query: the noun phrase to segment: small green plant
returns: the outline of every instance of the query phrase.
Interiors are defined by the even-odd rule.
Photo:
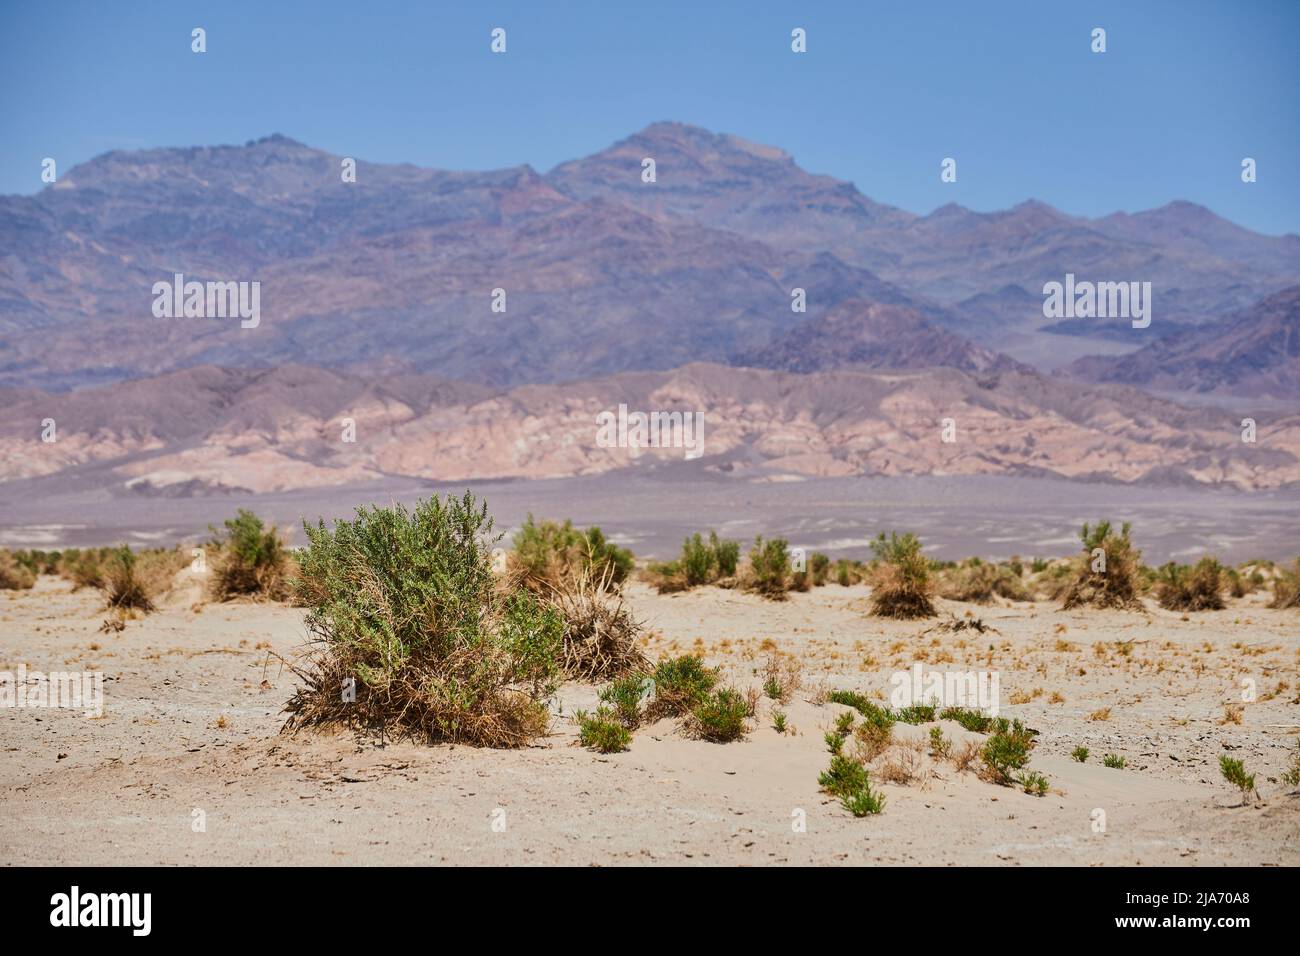
[[[837,716],[836,720],[835,731],[841,738],[847,737],[852,731],[854,723],[854,717],[852,713],[848,712],[843,712]]]
[[[1219,761],[1221,773],[1226,781],[1239,789],[1244,803],[1249,794],[1255,791],[1255,774],[1246,774],[1243,761],[1221,755]]]
[[[942,728],[938,727],[932,727],[929,732],[930,748],[932,756],[941,759],[946,759],[951,755],[952,741],[943,734]]]
[[[583,746],[595,749],[602,753],[611,753],[628,750],[632,737],[630,731],[620,721],[616,720],[612,711],[608,707],[598,707],[594,715],[589,715],[584,711],[578,711],[575,715],[579,725],[580,739]]]
[[[775,709],[772,716],[773,722],[773,728],[779,733],[784,734],[787,730],[787,717],[785,713]]]
[[[841,753],[844,741],[844,737],[834,731],[829,731],[824,734],[824,740],[830,753],[837,755]]]
[[[840,797],[858,792],[866,788],[868,783],[868,773],[861,763],[842,754],[833,754],[829,768],[820,775],[818,780],[820,788],[830,795]]]
[[[773,700],[779,700],[781,696],[782,690],[779,681],[773,677],[768,677],[764,682],[763,688],[765,696]]]
[[[1025,793],[1042,796],[1048,792],[1050,783],[1047,777],[1037,771],[1030,771],[1016,776],[1015,782],[1021,786]]]
[[[858,711],[869,724],[887,727],[892,727],[895,721],[889,710],[875,703],[861,694],[853,691],[837,690],[830,693],[827,699],[831,702],[837,703],[851,707]]]
[[[562,586],[567,578],[586,570],[599,579],[608,576],[610,584],[621,585],[634,568],[635,560],[631,552],[609,542],[599,527],[590,527],[580,532],[568,519],[562,525],[549,520],[538,523],[530,513],[527,520],[513,538],[513,549],[508,559],[508,565],[521,584],[533,590],[545,592],[551,588]]]
[[[709,546],[698,532],[683,542],[682,553],[678,563],[688,587],[692,587],[708,583],[712,578],[715,567],[715,555]]]
[[[1009,723],[1002,719],[995,721],[996,730],[986,742],[981,753],[986,775],[991,781],[1004,785],[1014,783],[1014,772],[1024,767],[1035,744],[1032,732],[1017,719]]]
[[[896,709],[892,712],[895,719],[900,722],[915,725],[931,722],[935,719],[936,705],[932,704],[913,704]]]
[[[1090,752],[1088,748],[1083,746],[1077,746],[1071,753],[1072,759],[1080,763],[1084,763],[1087,761]]]
[[[1159,604],[1166,609],[1180,611],[1218,610],[1225,606],[1222,595],[1225,585],[1225,573],[1218,561],[1206,556],[1191,567],[1171,562],[1161,567],[1157,574],[1155,593]]]
[[[1134,548],[1130,537],[1131,527],[1126,521],[1117,535],[1108,521],[1100,521],[1093,525],[1084,523],[1080,535],[1084,552],[1074,561],[1073,580],[1064,589],[1063,610],[1079,606],[1103,608],[1141,609],[1139,597],[1141,558],[1140,552]]]
[[[289,556],[276,529],[266,527],[257,515],[245,509],[238,509],[234,518],[225,520],[221,530],[209,525],[213,538],[209,545],[215,552],[210,590],[214,599],[221,601],[244,595],[256,595],[277,600],[287,594],[286,570],[289,564]]]
[[[1121,756],[1113,754],[1106,754],[1103,758],[1103,766],[1115,769],[1124,769],[1126,766],[1126,759]]]
[[[714,557],[714,563],[721,578],[735,578],[739,561],[739,543],[731,540],[720,540],[716,532],[710,531],[710,548]]]
[[[634,729],[640,724],[642,717],[642,706],[650,692],[650,682],[642,675],[631,675],[615,680],[600,692],[599,699],[604,703],[611,705],[620,722],[629,729]]]
[[[862,789],[841,796],[841,805],[856,817],[860,818],[865,816],[879,814],[884,810],[885,798],[881,795],[870,790],[869,785],[864,782]]]
[[[739,739],[746,731],[746,719],[752,715],[749,703],[741,693],[733,688],[724,687],[714,691],[692,709],[689,723],[691,731],[700,738],[715,742],[727,742]]]

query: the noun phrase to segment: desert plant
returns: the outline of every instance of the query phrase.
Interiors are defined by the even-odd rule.
[[[1300,608],[1300,558],[1297,558],[1292,567],[1280,569],[1273,583],[1274,591],[1269,607],[1277,609]]]
[[[861,567],[854,561],[847,559],[840,559],[833,565],[832,575],[837,584],[845,587],[860,583],[862,579]]]
[[[266,528],[258,515],[244,509],[238,509],[235,517],[224,521],[222,530],[209,526],[213,536],[210,547],[215,553],[209,589],[214,599],[220,601],[243,595],[253,595],[276,599],[288,596],[286,573],[289,563],[289,556],[275,527]]]
[[[1088,748],[1082,746],[1078,746],[1072,750],[1070,755],[1075,762],[1085,763],[1089,756],[1090,752]]]
[[[829,576],[831,565],[829,557],[819,552],[814,552],[809,557],[809,570],[811,577],[811,582],[814,587],[821,587],[826,585]]]
[[[885,617],[907,619],[933,616],[935,612],[931,599],[933,589],[928,562],[922,554],[920,541],[911,533],[900,535],[892,533],[888,540],[882,532],[871,544],[876,563],[870,572],[872,614]]]
[[[1239,789],[1244,803],[1249,794],[1255,791],[1255,775],[1245,773],[1243,761],[1221,755],[1219,761],[1222,776],[1226,781]]]
[[[1080,534],[1084,552],[1075,561],[1073,576],[1064,590],[1063,609],[1084,606],[1103,608],[1140,609],[1139,586],[1140,553],[1132,546],[1129,523],[1125,522],[1117,535],[1108,521],[1099,521],[1094,525],[1084,524]]]
[[[932,703],[916,703],[892,710],[891,712],[894,719],[900,722],[915,725],[934,721],[937,707]]]
[[[6,550],[0,550],[0,590],[23,590],[30,589],[35,585],[37,574],[18,560],[13,554]]]
[[[695,736],[714,742],[726,742],[738,739],[747,731],[746,720],[753,714],[745,696],[733,688],[723,687],[712,692],[692,708],[688,722],[688,730]]]
[[[997,729],[984,744],[981,753],[986,775],[991,781],[1004,785],[1014,782],[1014,772],[1023,769],[1035,744],[1032,732],[1017,719],[1009,724],[1000,720]]]
[[[755,542],[749,553],[749,573],[745,583],[746,588],[772,600],[784,600],[790,583],[790,563],[787,540],[779,538],[764,540],[761,535],[756,537]]]
[[[878,705],[859,693],[852,691],[837,690],[829,693],[827,699],[832,702],[855,708],[869,724],[885,727],[892,727],[895,721],[893,716],[889,709]]]
[[[614,715],[608,708],[598,707],[594,715],[590,715],[583,711],[576,712],[575,717],[579,726],[580,741],[583,746],[595,749],[602,753],[613,753],[627,750],[632,739],[630,731],[620,722],[614,719]]]
[[[787,703],[794,691],[798,689],[801,683],[801,667],[797,658],[773,652],[768,656],[763,673],[764,678],[763,689],[766,696],[782,704]]]
[[[624,726],[633,730],[640,725],[642,717],[642,706],[647,701],[652,690],[652,683],[648,678],[638,675],[630,675],[615,680],[598,694],[600,701],[612,706],[617,717]]]
[[[1126,766],[1126,759],[1121,756],[1113,754],[1106,754],[1103,758],[1103,766],[1115,769],[1124,769]]]
[[[938,727],[931,727],[929,733],[930,749],[931,755],[938,759],[946,759],[951,755],[952,747],[952,741],[943,734],[942,728]]]
[[[819,787],[830,795],[840,797],[861,791],[868,785],[868,773],[861,763],[840,753],[832,756],[829,768],[819,776]]]
[[[1281,775],[1282,781],[1288,786],[1294,788],[1300,787],[1300,738],[1296,742],[1296,749],[1291,758],[1291,764]]]
[[[688,587],[706,584],[712,579],[716,568],[716,555],[698,532],[686,539],[683,544],[682,553],[678,563]]]
[[[954,707],[949,707],[941,711],[938,716],[940,720],[953,720],[966,730],[979,733],[986,733],[994,722],[994,718],[988,716],[979,711],[973,709]]]
[[[1027,601],[1032,597],[1018,574],[1010,568],[981,561],[976,557],[940,574],[937,592],[946,599],[975,603],[990,603],[995,595],[1018,601]]]
[[[861,817],[882,813],[884,808],[885,800],[883,795],[871,791],[868,783],[864,781],[863,788],[841,796],[841,805],[856,817]]]
[[[779,710],[773,710],[772,716],[773,722],[773,728],[779,733],[784,734],[787,730],[787,715]]]
[[[184,559],[177,551],[161,549],[135,553],[126,544],[112,550],[100,566],[102,577],[100,588],[104,593],[107,607],[124,611],[139,611],[147,613],[155,610],[157,600],[171,587],[174,576],[184,564]]]
[[[338,520],[332,529],[303,523],[310,544],[302,552],[298,588],[308,609],[306,624],[317,646],[306,662],[293,668],[304,684],[287,703],[288,728],[331,723],[421,736],[429,740],[492,746],[520,746],[545,732],[549,723],[547,704],[561,672],[564,621],[559,613],[522,587],[498,588],[491,564],[492,522],[487,511],[469,494],[420,501],[411,512],[403,506],[358,508],[354,520]]]
[[[739,543],[731,540],[721,540],[715,532],[710,531],[710,547],[718,573],[721,577],[730,578],[736,576],[739,560]]]
[[[568,519],[562,524],[548,520],[538,523],[531,513],[513,538],[513,549],[507,559],[507,565],[513,576],[525,587],[541,591],[562,586],[565,579],[583,571],[588,571],[598,578],[608,577],[609,583],[616,587],[623,583],[634,567],[634,558],[631,552],[608,542],[600,528],[592,526],[581,532]]]
[[[1168,610],[1187,611],[1218,610],[1223,608],[1224,571],[1218,561],[1206,556],[1192,567],[1170,562],[1160,568],[1156,578],[1155,595],[1160,606]]]
[[[632,674],[641,675],[649,671],[650,663],[637,643],[643,627],[633,617],[614,581],[615,572],[611,565],[607,564],[601,569],[593,565],[578,566],[549,586],[540,599],[545,606],[555,611],[563,622],[563,635],[561,668],[565,676],[573,680],[603,681]]]
[[[717,670],[706,666],[700,657],[691,654],[660,661],[652,673],[654,695],[647,703],[647,714],[652,720],[664,716],[682,716],[704,701],[717,685],[719,678]]]
[[[1049,792],[1050,782],[1046,776],[1036,771],[1030,771],[1016,776],[1015,782],[1022,787],[1025,793],[1042,796]]]

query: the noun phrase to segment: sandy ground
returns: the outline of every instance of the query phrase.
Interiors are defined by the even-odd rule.
[[[713,744],[684,738],[668,721],[638,731],[629,752],[605,756],[578,747],[571,712],[595,702],[595,688],[565,685],[549,739],[518,752],[366,741],[347,733],[283,735],[281,710],[293,679],[269,654],[295,655],[305,638],[301,611],[277,605],[200,603],[197,581],[176,590],[161,611],[112,634],[97,631],[105,615],[95,595],[46,576],[32,592],[0,592],[0,669],[102,670],[106,675],[104,716],[54,709],[0,709],[0,840],[6,864],[719,864],[1300,865],[1300,800],[1278,781],[1300,734],[1300,616],[1264,608],[1262,596],[1250,596],[1224,611],[1184,616],[1150,607],[1147,613],[1063,612],[1045,603],[980,608],[941,601],[944,611],[977,614],[1000,635],[919,635],[926,623],[883,622],[865,616],[867,589],[830,586],[779,604],[713,587],[666,597],[632,584],[629,602],[647,626],[650,655],[700,650],[741,688],[762,683],[758,672],[773,645],[802,661],[804,686],[783,708],[793,731],[782,735],[772,729],[772,701],[762,701],[753,731],[741,743]],[[988,783],[946,761],[923,760],[923,780],[877,784],[888,800],[883,815],[856,820],[817,788],[828,759],[822,736],[843,707],[816,703],[819,688],[848,688],[888,696],[890,675],[916,660],[938,669],[997,670],[1003,715],[1020,717],[1041,733],[1031,764],[1053,782],[1045,798]],[[1219,777],[1218,756],[1227,751],[1256,773],[1260,798],[1247,804]],[[1243,678],[1254,680],[1258,697],[1232,723],[1227,705],[1241,700]],[[898,726],[899,739],[924,738],[929,727]],[[1104,752],[1127,758],[1122,771],[1101,766]],[[943,730],[957,742],[977,737],[946,721]],[[1085,765],[1067,756],[1080,743],[1092,751]]]

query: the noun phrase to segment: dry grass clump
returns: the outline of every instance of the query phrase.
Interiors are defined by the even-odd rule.
[[[985,562],[975,556],[939,575],[938,593],[946,599],[975,603],[991,603],[996,596],[1016,601],[1028,601],[1032,597],[1020,576],[1013,567]]]
[[[934,616],[935,612],[931,599],[935,587],[929,575],[929,561],[922,555],[920,541],[913,535],[892,533],[888,540],[882,532],[871,544],[876,561],[870,572],[872,615],[906,619]]]
[[[1274,595],[1268,607],[1278,609],[1290,609],[1300,607],[1300,558],[1297,558],[1293,566],[1288,569],[1279,569],[1278,575],[1274,581]]]
[[[100,565],[101,582],[99,586],[104,593],[107,607],[111,609],[150,612],[156,609],[156,601],[171,588],[175,576],[186,564],[184,556],[176,549],[152,549],[137,553],[124,545],[111,551]]]
[[[1169,610],[1186,611],[1219,610],[1225,606],[1222,594],[1224,587],[1224,571],[1218,561],[1206,556],[1191,567],[1171,562],[1161,567],[1157,573],[1155,595],[1161,607]]]
[[[212,557],[212,575],[208,588],[214,600],[224,601],[241,596],[252,596],[280,600],[289,597],[288,575],[292,560],[275,527],[266,528],[258,516],[244,509],[238,509],[236,517],[225,521],[222,530],[209,526],[214,536],[209,546]]]
[[[521,586],[498,588],[491,564],[491,518],[468,491],[463,497],[431,498],[408,511],[402,506],[357,509],[355,520],[335,522],[334,528],[304,526],[310,543],[302,553],[298,589],[308,609],[306,624],[318,645],[306,663],[294,669],[305,685],[287,702],[287,728],[331,724],[440,741],[499,747],[522,746],[548,730],[548,705],[562,667],[564,621],[558,611]]]
[[[25,590],[33,587],[37,576],[30,568],[19,562],[13,554],[6,550],[0,550],[0,590]]]
[[[1100,608],[1141,609],[1139,597],[1140,581],[1140,553],[1132,546],[1129,523],[1124,523],[1119,534],[1114,533],[1109,521],[1100,521],[1094,526],[1085,523],[1080,535],[1084,551],[1075,561],[1074,576],[1064,591],[1063,610],[1081,606]]]
[[[765,664],[763,674],[763,691],[766,696],[782,704],[787,704],[794,692],[800,687],[802,679],[802,668],[798,659],[792,655],[784,655],[773,651],[769,656]]]
[[[613,583],[613,569],[608,566],[600,572],[586,565],[570,576],[545,598],[545,603],[559,614],[563,622],[563,639],[560,669],[567,678],[589,681],[606,681],[632,674],[646,673],[650,668],[650,662],[637,644],[642,628],[625,605],[621,592]]]

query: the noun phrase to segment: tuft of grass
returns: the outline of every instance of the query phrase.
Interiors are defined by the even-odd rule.
[[[1089,756],[1090,752],[1088,748],[1083,746],[1078,746],[1072,750],[1070,755],[1075,762],[1085,763]]]
[[[291,561],[275,526],[267,528],[256,514],[245,509],[238,509],[235,517],[224,521],[222,530],[209,525],[213,537],[208,547],[215,552],[209,589],[214,600],[223,601],[246,595],[278,600],[289,594],[287,571]]]
[[[784,734],[787,730],[787,714],[778,710],[774,710],[772,715],[773,723],[773,728],[779,733]]]
[[[935,717],[937,706],[933,704],[922,704],[913,704],[891,711],[896,721],[912,725],[916,725],[933,721]]]
[[[1118,769],[1124,769],[1126,766],[1126,759],[1121,756],[1113,754],[1106,754],[1103,758],[1103,765],[1109,768]]]
[[[579,725],[580,741],[583,746],[597,750],[602,753],[610,753],[628,750],[632,737],[631,733],[625,725],[614,718],[614,713],[605,707],[598,707],[594,715],[589,715],[584,711],[579,711],[574,715]]]
[[[979,733],[987,733],[994,722],[994,718],[988,716],[977,710],[967,708],[949,707],[941,711],[938,716],[942,720],[952,720],[968,731]]]
[[[1063,610],[1078,607],[1113,608],[1135,610],[1142,609],[1139,598],[1141,555],[1133,546],[1130,536],[1131,526],[1126,521],[1117,534],[1108,521],[1099,521],[1094,525],[1084,524],[1080,536],[1084,552],[1076,559],[1072,578],[1064,589]]]
[[[561,673],[564,622],[559,613],[520,585],[498,587],[491,562],[492,522],[486,508],[469,493],[420,501],[411,512],[403,506],[357,508],[355,519],[304,526],[310,545],[300,553],[299,597],[308,609],[306,624],[316,643],[315,651],[295,671],[304,683],[287,704],[289,728],[339,724],[380,733],[409,734],[431,740],[499,747],[521,746],[546,732],[550,720],[547,705]]]
[[[635,674],[616,679],[599,693],[599,700],[603,703],[611,705],[618,720],[629,729],[637,729],[643,718],[642,707],[652,691],[652,684],[646,677]]]
[[[1255,791],[1255,774],[1246,774],[1243,761],[1231,758],[1226,755],[1221,755],[1219,761],[1221,773],[1225,780],[1240,790],[1243,803],[1251,793]]]
[[[931,727],[929,732],[930,750],[932,756],[938,759],[948,759],[952,751],[952,741],[943,734],[942,727]]]
[[[797,658],[791,655],[782,655],[776,652],[772,652],[765,663],[763,688],[765,695],[771,699],[783,704],[787,703],[795,691],[800,687],[802,680],[801,666]]]
[[[1225,571],[1216,559],[1206,556],[1191,567],[1171,562],[1161,567],[1157,573],[1155,593],[1158,602],[1162,608],[1184,612],[1223,609],[1225,605],[1222,594],[1225,586]]]
[[[895,721],[893,716],[888,708],[882,707],[858,692],[843,690],[831,691],[827,696],[828,701],[851,707],[858,711],[869,724],[891,728]]]
[[[931,599],[934,588],[927,559],[922,555],[920,540],[910,533],[899,535],[895,532],[887,539],[883,532],[870,545],[877,561],[870,573],[872,615],[905,619],[929,617],[936,614]]]

